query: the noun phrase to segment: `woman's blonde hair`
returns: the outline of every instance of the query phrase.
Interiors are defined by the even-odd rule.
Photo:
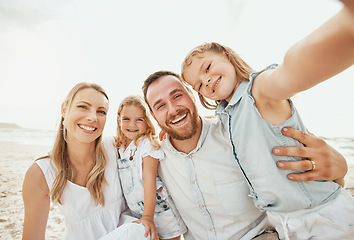
[[[157,139],[155,128],[151,120],[150,119],[149,114],[148,107],[141,96],[136,95],[132,95],[123,99],[118,108],[117,117],[117,135],[115,138],[115,144],[118,149],[122,146],[125,146],[127,142],[126,136],[124,134],[121,130],[119,122],[120,120],[122,111],[125,106],[134,106],[139,108],[142,109],[147,124],[147,128],[146,132],[142,134],[137,138],[134,141],[134,145],[138,145],[141,140],[145,138],[149,139],[152,145],[156,150],[160,148],[160,145]]]
[[[57,134],[53,148],[49,155],[51,162],[55,167],[57,171],[57,175],[54,181],[52,190],[51,190],[50,194],[52,201],[62,204],[62,197],[67,181],[72,181],[75,179],[76,173],[70,162],[67,150],[66,135],[66,129],[63,124],[64,118],[62,115]],[[107,161],[107,157],[102,142],[102,135],[96,139],[95,146],[94,166],[88,175],[87,185],[86,186],[89,191],[91,196],[96,204],[100,204],[104,205],[104,198],[103,191],[106,184],[105,174],[105,169]],[[97,84],[82,82],[74,86],[68,94],[62,106],[70,109],[72,101],[78,92],[84,89],[91,88],[103,94],[108,100],[108,96],[103,88]]]
[[[193,49],[188,53],[183,62],[181,67],[182,73],[181,77],[185,83],[184,76],[184,70],[192,63],[192,59],[194,56],[201,57],[202,54],[209,51],[212,51],[219,54],[225,54],[225,55],[231,63],[234,66],[238,82],[249,79],[249,75],[254,71],[241,57],[230,48],[215,42],[211,42],[209,43],[205,43],[198,46]],[[213,110],[219,104],[221,100],[217,100],[213,102],[208,101],[203,95],[198,92],[198,95],[201,103],[205,108]]]

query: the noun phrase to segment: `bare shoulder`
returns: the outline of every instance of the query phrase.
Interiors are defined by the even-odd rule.
[[[47,185],[45,177],[40,167],[35,163],[33,163],[26,172],[23,185],[23,190],[34,190],[38,191],[39,190],[43,192],[44,193],[48,193],[49,195],[49,189]]]
[[[269,79],[274,76],[275,70],[271,69],[259,74],[255,80],[252,87],[252,95],[255,101],[256,106],[263,119],[269,122],[274,125],[278,125],[287,120],[291,115],[291,108],[288,99],[277,99],[273,98],[274,95],[269,95],[270,88],[269,90],[269,85],[272,85]]]

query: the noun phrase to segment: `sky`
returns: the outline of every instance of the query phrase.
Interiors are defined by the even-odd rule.
[[[176,1],[164,0],[138,0],[132,1],[110,0],[31,0],[0,0],[0,122],[11,122],[25,128],[56,130],[60,115],[60,106],[66,95],[76,83],[84,81],[98,83],[106,89],[110,99],[110,107],[106,125],[105,134],[114,136],[116,125],[116,112],[121,99],[132,94],[140,94],[143,81],[152,73],[159,70],[169,70],[180,73],[180,66],[186,54],[194,47],[205,42],[215,41],[232,48],[256,70],[260,70],[273,63],[280,63],[284,54],[289,47],[319,26],[343,7],[340,2],[335,0],[265,0],[180,0]],[[354,68],[353,66],[337,76],[294,97],[294,102],[309,130],[318,136],[333,137],[354,137],[354,93]],[[198,103],[200,115],[213,115],[213,111],[207,111]]]

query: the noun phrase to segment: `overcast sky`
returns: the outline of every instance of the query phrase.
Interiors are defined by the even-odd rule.
[[[27,128],[56,129],[60,113],[60,105],[68,92],[75,84],[82,81],[95,82],[103,86],[107,91],[110,98],[110,109],[106,125],[106,135],[113,135],[116,127],[115,116],[120,101],[129,94],[140,94],[143,80],[150,74],[158,70],[171,70],[179,73],[181,63],[190,49],[204,42],[216,41],[231,47],[238,53],[257,71],[273,63],[281,62],[286,49],[317,27],[341,8],[341,2],[333,0],[300,0],[296,1],[284,0],[214,0],[182,0],[174,1],[164,0],[156,1],[142,0],[130,1],[108,0],[31,0],[0,0],[0,122],[13,122]],[[317,135],[329,137],[354,137],[354,68],[352,67],[336,77],[296,96],[294,101],[308,128]],[[199,107],[201,115],[210,115],[214,114]]]

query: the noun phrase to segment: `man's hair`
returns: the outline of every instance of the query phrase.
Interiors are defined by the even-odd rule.
[[[177,78],[183,85],[185,85],[182,81],[180,75],[171,71],[166,71],[162,70],[164,71],[158,71],[150,75],[144,82],[142,88],[143,93],[145,102],[146,102],[149,107],[150,111],[152,111],[151,107],[148,102],[147,97],[147,91],[149,87],[151,84],[159,79],[164,76],[173,76]]]

